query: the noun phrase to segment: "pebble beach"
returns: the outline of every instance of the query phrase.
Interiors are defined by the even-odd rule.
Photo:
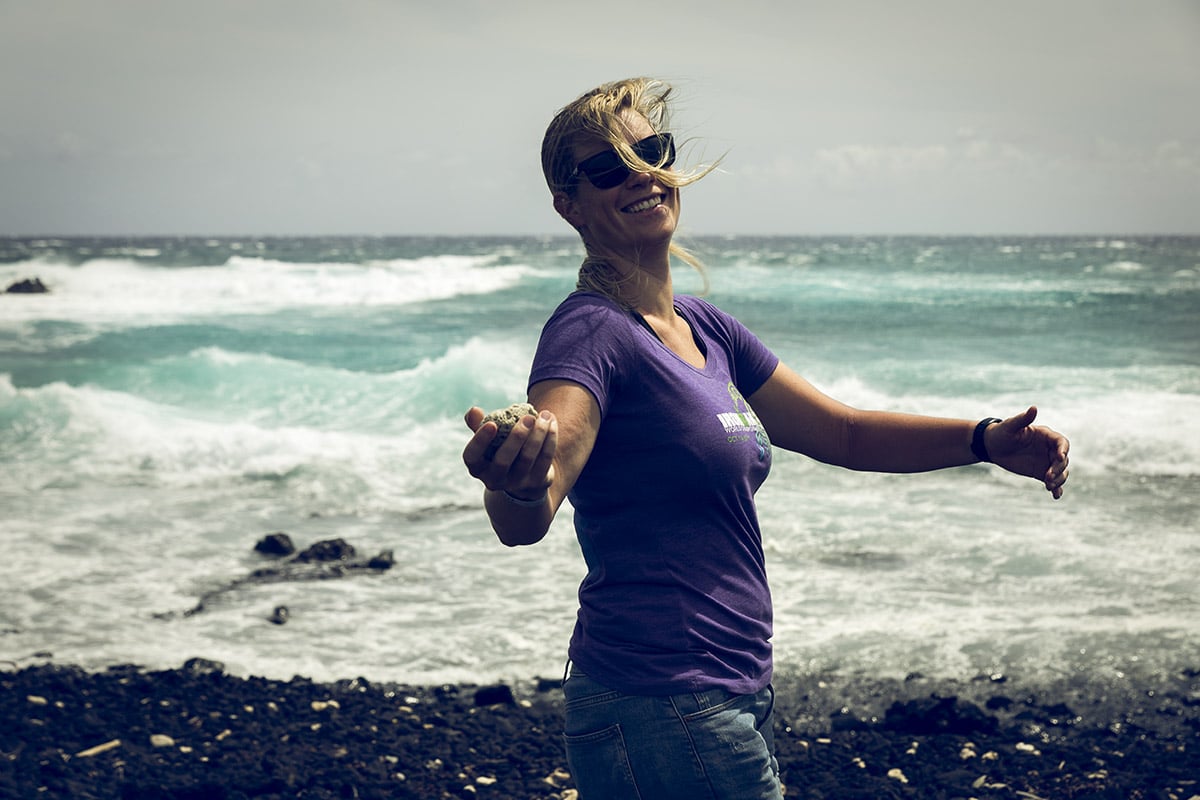
[[[0,798],[263,798],[472,798],[566,800],[578,798],[559,741],[562,693],[555,678],[510,684],[417,686],[375,684],[359,677],[325,684],[298,677],[285,681],[229,675],[216,663],[193,658],[174,670],[150,671],[124,665],[96,673],[49,663],[0,672]],[[1074,677],[1055,685],[1028,685],[1003,675],[982,675],[958,682],[914,676],[892,681],[836,675],[778,676],[775,740],[788,798],[823,800],[867,798],[1053,800],[1068,798],[1129,798],[1191,800],[1200,796],[1200,670],[1187,670],[1138,682]]]

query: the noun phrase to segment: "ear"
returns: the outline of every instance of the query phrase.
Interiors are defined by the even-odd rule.
[[[576,200],[564,192],[555,192],[553,195],[553,206],[559,215],[576,229],[581,230],[584,226],[583,215]]]

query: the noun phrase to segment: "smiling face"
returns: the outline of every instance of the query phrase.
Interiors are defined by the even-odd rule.
[[[679,193],[677,188],[666,185],[656,178],[652,170],[635,170],[629,172],[623,181],[610,188],[597,189],[586,176],[579,175],[572,192],[556,192],[553,199],[556,210],[579,231],[589,252],[619,257],[636,262],[643,253],[668,246],[676,228],[679,211]],[[630,146],[657,133],[646,118],[632,109],[623,109],[617,116],[618,132]],[[575,165],[593,156],[613,149],[607,140],[595,138],[574,142],[572,153]]]

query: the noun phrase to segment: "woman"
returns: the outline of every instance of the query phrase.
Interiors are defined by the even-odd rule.
[[[772,444],[857,471],[916,472],[987,461],[1041,481],[1057,500],[1067,478],[1067,439],[1045,427],[1034,427],[1035,407],[1002,420],[969,421],[857,410],[826,396],[790,369],[738,321],[698,298],[673,294],[670,255],[690,258],[673,243],[680,208],[679,188],[705,175],[674,171],[675,147],[666,125],[669,87],[645,78],[603,85],[563,109],[548,126],[541,157],[556,211],[580,233],[586,252],[577,290],[562,302],[543,330],[529,381],[528,398],[539,414],[524,417],[489,461],[485,453],[498,428],[474,407],[465,416],[473,435],[462,456],[471,474],[485,484],[485,507],[496,533],[505,545],[533,544],[543,538],[563,501],[569,498],[588,572],[580,588],[578,617],[569,652],[564,736],[569,764],[583,800],[611,798],[781,798],[772,738],[771,605],[753,496],[770,469]]]

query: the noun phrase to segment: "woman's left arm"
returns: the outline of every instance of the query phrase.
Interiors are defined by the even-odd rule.
[[[971,446],[977,422],[889,412],[858,410],[826,395],[781,363],[766,383],[747,399],[775,445],[810,456],[825,463],[862,471],[895,472],[921,472],[979,462]],[[1067,473],[1069,443],[1064,436],[1046,427],[1031,425],[1038,411],[1031,409],[985,428],[983,437],[989,460],[1014,473],[1040,480],[1056,499],[1062,496]]]

